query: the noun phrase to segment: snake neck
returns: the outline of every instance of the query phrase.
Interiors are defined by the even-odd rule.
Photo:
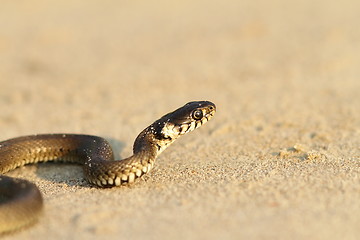
[[[161,121],[156,121],[148,127],[143,130],[137,137],[134,143],[133,149],[134,157],[145,157],[150,158],[152,161],[179,137],[177,134],[173,135],[169,135],[164,132],[168,123]]]

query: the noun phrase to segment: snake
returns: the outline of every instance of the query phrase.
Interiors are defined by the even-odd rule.
[[[113,151],[108,141],[101,137],[81,134],[40,134],[14,138],[0,142],[0,234],[17,231],[36,222],[41,214],[43,207],[43,197],[38,187],[33,183],[23,179],[6,176],[3,174],[24,165],[42,162],[55,161],[79,164],[83,167],[84,176],[89,183],[98,187],[112,187],[132,184],[152,169],[156,158],[162,152],[179,137],[188,133],[201,126],[212,118],[216,111],[216,105],[209,101],[193,101],[163,116],[144,129],[136,138],[133,145],[133,156],[120,160],[114,160]]]

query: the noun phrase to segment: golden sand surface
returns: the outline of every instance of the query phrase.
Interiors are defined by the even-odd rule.
[[[43,193],[45,206],[43,215],[35,225],[15,234],[7,235],[3,239],[133,239],[355,239],[360,236],[360,29],[360,1],[259,0],[125,1],[64,0],[60,1],[17,1],[3,0],[0,9],[0,118],[1,140],[36,133],[84,133],[107,137],[120,157],[130,156],[133,140],[140,131],[162,115],[192,100],[210,100],[217,104],[217,113],[207,125],[180,139],[159,157],[152,172],[130,187],[103,189],[93,187],[85,181],[80,166],[48,163],[28,166],[12,171],[7,175],[25,178],[36,183]]]

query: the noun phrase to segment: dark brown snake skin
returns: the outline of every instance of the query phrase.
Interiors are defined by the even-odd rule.
[[[214,115],[216,108],[214,104],[208,101],[187,102],[183,107],[165,115],[143,130],[136,138],[133,148],[133,156],[122,160],[114,160],[113,152],[108,142],[100,137],[87,135],[67,134],[48,134],[20,137],[0,142],[0,174],[5,173],[26,164],[51,161],[58,161],[75,163],[83,166],[85,178],[92,184],[102,187],[120,186],[132,183],[137,179],[151,170],[157,156],[179,137],[199,127],[208,121]],[[4,175],[0,175],[0,234],[16,230],[32,223],[37,219],[43,207],[43,202],[41,194],[36,185],[25,180],[12,178]]]

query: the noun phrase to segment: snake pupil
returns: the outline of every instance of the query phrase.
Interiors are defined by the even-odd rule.
[[[192,115],[192,117],[196,120],[200,120],[203,116],[203,112],[200,110],[195,110]]]

